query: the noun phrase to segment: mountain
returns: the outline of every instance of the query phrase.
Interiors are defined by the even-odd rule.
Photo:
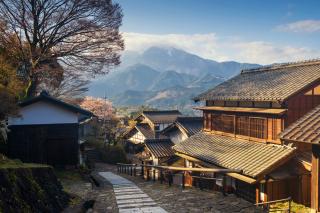
[[[161,73],[143,64],[136,64],[128,67],[123,70],[117,70],[112,73],[107,75],[105,78],[95,81],[90,84],[89,91],[89,95],[98,97],[111,96],[121,93],[127,90],[131,90],[144,91],[148,90],[152,85],[153,82]]]
[[[172,87],[173,86],[183,86],[187,85],[191,82],[197,79],[196,78],[195,76],[194,76],[182,73],[179,73],[175,71],[169,70],[171,71],[166,71],[161,73],[156,79],[154,79],[153,83],[149,89],[153,91],[161,90]]]
[[[225,78],[229,78],[239,73],[240,69],[249,68],[260,66],[257,64],[239,63],[234,61],[224,62],[219,62],[202,58],[194,54],[189,53],[183,50],[171,47],[151,47],[142,53],[127,52],[129,53],[124,54],[122,58],[123,64],[122,66],[126,66],[138,63],[144,64],[156,70],[162,71],[173,70],[179,73],[184,73],[197,76],[202,76],[207,74],[211,74],[216,76]]]
[[[151,47],[142,53],[132,52],[123,53],[121,66],[109,74],[104,77],[92,82],[89,88],[88,95],[99,97],[104,97],[105,95],[112,100],[115,106],[131,106],[148,105],[155,108],[177,108],[185,112],[190,113],[194,104],[191,99],[197,95],[239,73],[241,69],[260,66],[255,64],[240,63],[232,61],[226,62],[217,62],[212,60],[204,59],[196,55],[174,48],[169,48]]]

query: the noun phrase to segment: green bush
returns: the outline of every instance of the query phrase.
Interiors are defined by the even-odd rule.
[[[107,147],[101,151],[102,160],[107,163],[113,164],[120,163],[128,163],[128,160],[124,149],[121,145],[117,145],[115,146],[111,146]]]

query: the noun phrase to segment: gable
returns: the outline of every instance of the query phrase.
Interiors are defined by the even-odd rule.
[[[65,124],[78,123],[78,117],[77,113],[67,110],[64,108],[54,104],[47,102],[43,101],[39,101],[23,107],[19,110],[20,117],[13,118],[9,118],[9,125],[31,125],[52,124]]]

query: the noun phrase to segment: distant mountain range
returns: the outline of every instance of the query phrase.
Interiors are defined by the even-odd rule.
[[[119,68],[104,77],[92,82],[89,89],[88,95],[99,97],[104,97],[105,95],[112,100],[116,106],[131,106],[148,105],[157,108],[177,108],[187,113],[191,113],[192,98],[202,92],[210,88],[239,73],[241,69],[261,66],[257,64],[240,63],[232,61],[226,62],[217,62],[212,60],[204,59],[196,55],[174,48],[151,47],[142,53],[132,52],[125,52],[122,57],[122,63]]]

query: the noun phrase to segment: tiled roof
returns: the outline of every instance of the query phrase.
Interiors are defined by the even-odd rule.
[[[154,123],[173,123],[177,118],[177,117],[181,115],[181,113],[177,110],[167,110],[163,111],[143,111],[142,115],[146,116],[146,117]]]
[[[232,169],[238,169],[243,171],[243,174],[254,178],[264,174],[286,160],[293,156],[295,149],[285,146],[266,144],[241,140],[230,137],[210,134],[204,132],[200,132],[196,134],[178,144],[173,147],[174,150],[180,153],[185,154],[211,164],[225,168]]]
[[[190,136],[195,134],[201,130],[203,126],[203,117],[178,117],[176,123],[176,124],[181,126],[182,128],[186,130],[187,134]]]
[[[302,142],[312,143],[316,144],[320,144],[320,106],[318,106],[292,124],[287,128],[280,134],[280,138],[283,140],[288,140]]]
[[[243,70],[240,74],[201,94],[195,98],[196,101],[201,100],[201,101],[205,100],[240,101],[283,101],[300,91],[320,78],[320,60],[314,60],[305,62],[282,64],[276,64],[271,66],[258,68],[257,69]]]
[[[158,158],[163,157],[167,157],[174,156],[174,152],[172,148],[173,144],[170,139],[149,139],[145,141],[145,144],[148,149],[154,156]]]
[[[147,123],[140,123],[136,124],[135,128],[139,131],[144,135],[146,139],[154,139],[155,137],[155,133]],[[159,133],[159,138],[167,138],[164,135],[160,134]]]

